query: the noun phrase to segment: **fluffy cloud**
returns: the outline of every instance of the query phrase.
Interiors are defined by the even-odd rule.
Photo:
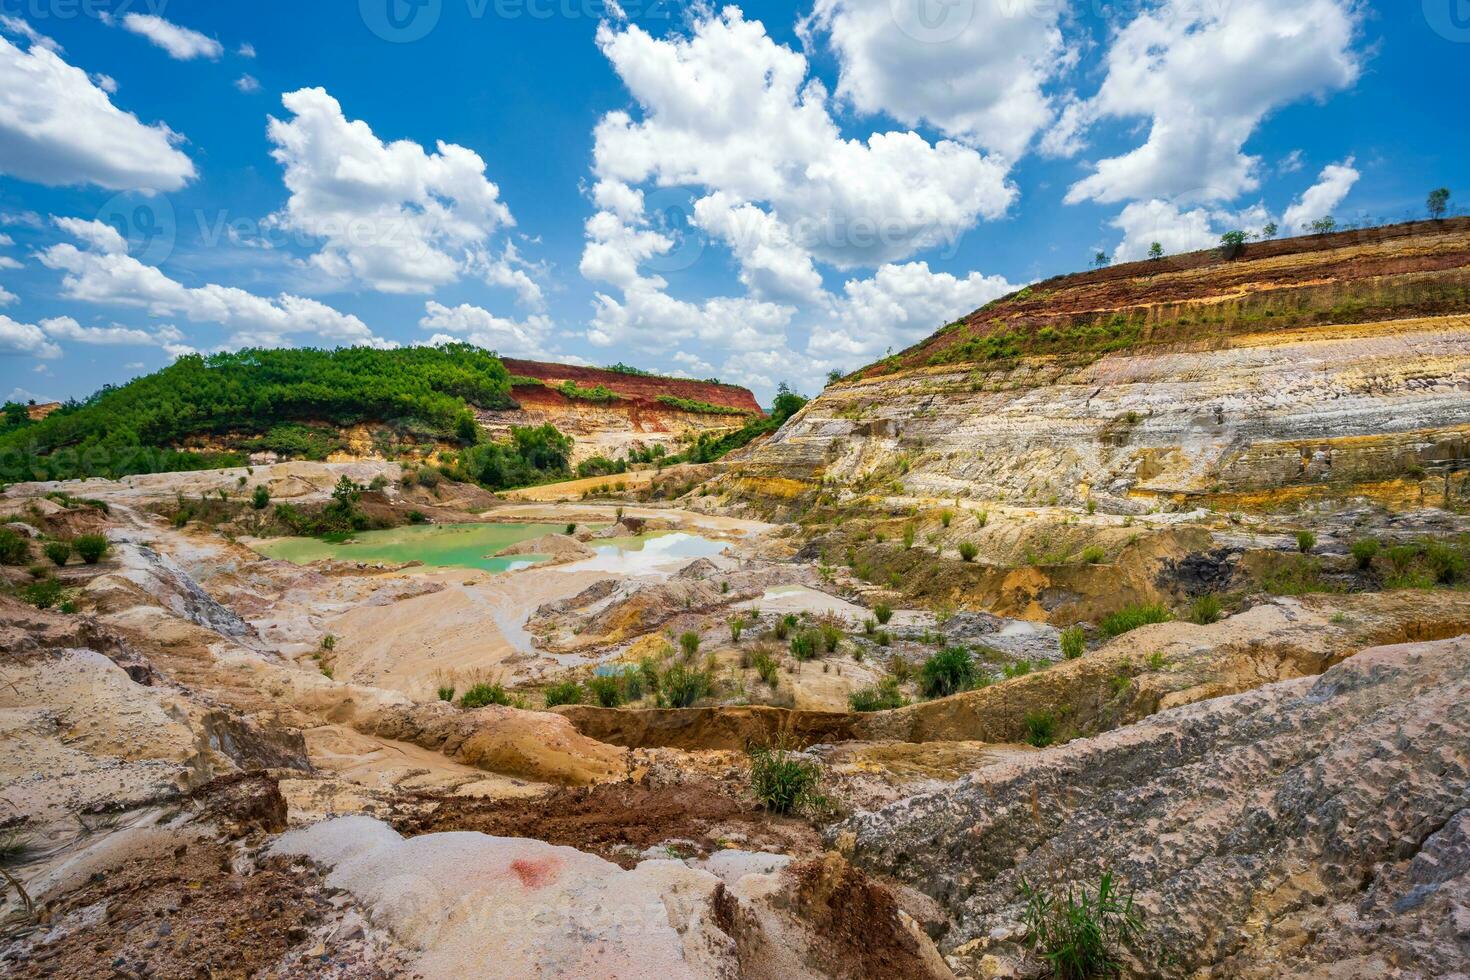
[[[271,118],[268,129],[273,157],[282,165],[290,199],[274,220],[282,227],[325,241],[313,260],[320,269],[338,280],[355,280],[385,293],[422,293],[459,279],[495,230],[515,224],[509,210],[499,198],[499,188],[485,177],[485,162],[470,149],[440,141],[432,155],[412,141],[381,142],[364,121],[347,121],[339,103],[321,88],[286,93],[282,101],[293,117],[286,120]],[[490,265],[503,278],[514,279],[513,270],[491,260]]]
[[[1331,215],[1349,193],[1360,177],[1360,172],[1353,166],[1354,160],[1350,158],[1342,163],[1329,165],[1322,171],[1316,184],[1303,193],[1300,199],[1287,209],[1282,220],[1283,226],[1289,231],[1305,230],[1312,222]]]
[[[306,335],[312,342],[385,346],[358,317],[342,313],[317,301],[284,293],[272,300],[237,288],[211,284],[199,287],[187,287],[127,254],[126,244],[114,229],[100,222],[58,218],[58,226],[87,245],[85,251],[68,242],[54,245],[40,253],[40,261],[48,268],[63,272],[62,291],[69,298],[95,304],[144,308],[153,316],[182,318],[195,323],[215,323],[233,332],[229,346],[287,346],[291,336]]]
[[[251,94],[259,92],[261,88],[260,82],[250,74],[246,73],[241,75],[234,84],[238,91],[245,94]]]
[[[48,339],[41,327],[33,324],[22,323],[0,313],[0,356],[28,355],[43,358],[55,358],[61,356],[61,349]]]
[[[984,276],[975,272],[962,279],[947,273],[932,273],[926,261],[880,267],[872,278],[846,282],[842,299],[834,305],[831,318],[812,332],[808,352],[834,358],[849,357],[864,364],[882,355],[888,348],[901,349],[919,341],[942,326],[1017,288],[999,276]]]
[[[605,115],[594,130],[594,215],[588,219],[581,271],[586,278],[615,286],[623,296],[598,295],[587,337],[595,345],[627,344],[642,350],[668,352],[670,344],[694,341],[738,355],[723,365],[722,375],[769,388],[767,374],[811,379],[820,375],[823,357],[791,351],[787,330],[813,313],[825,318],[842,301],[825,293],[818,261],[844,269],[884,264],[952,239],[981,219],[1003,216],[1016,195],[1003,160],[949,140],[931,144],[913,132],[875,132],[864,140],[843,138],[828,108],[828,94],[800,54],[773,41],[758,22],[747,22],[735,7],[697,18],[690,35],[655,39],[636,26],[600,26],[598,43],[638,105],[638,115],[616,110]],[[688,302],[668,295],[661,271],[687,268],[703,255],[697,232],[730,249],[747,295]],[[947,301],[913,292],[916,319]],[[689,227],[671,226],[661,218],[669,211],[683,212]],[[885,330],[902,334],[909,314],[902,310]],[[833,29],[840,10],[828,10],[823,29]],[[901,273],[881,273],[897,292]],[[844,339],[851,354],[865,344]],[[774,356],[768,371],[755,361]]]
[[[1114,251],[1114,259],[1119,262],[1140,260],[1147,257],[1152,243],[1159,242],[1165,254],[1178,254],[1210,247],[1219,243],[1219,232],[1215,231],[1214,218],[1209,210],[1202,208],[1184,210],[1172,203],[1155,199],[1129,204],[1111,224],[1124,232],[1124,240]]]
[[[18,301],[18,297],[13,293],[0,285],[0,306],[5,306],[13,304]]]
[[[50,46],[31,39],[26,50],[0,36],[0,173],[51,186],[91,184],[113,190],[149,192],[178,190],[195,176],[194,164],[174,146],[178,138],[165,124],[145,125],[132,114],[119,110],[86,72],[67,63]]]
[[[200,57],[217,61],[223,53],[223,47],[219,42],[201,33],[172,23],[159,16],[145,14],[129,13],[122,18],[121,24],[124,29],[145,38],[177,60],[192,60]]]
[[[676,299],[661,290],[661,281],[641,280],[625,290],[622,302],[604,294],[597,294],[594,314],[586,338],[599,347],[626,343],[648,352],[668,352],[670,343],[697,340],[714,347],[750,352],[784,345],[785,329],[796,311],[794,307],[745,297],[717,297],[698,304]]]
[[[549,318],[541,315],[533,315],[522,321],[499,317],[480,307],[464,304],[451,308],[430,300],[426,305],[425,315],[418,323],[423,329],[442,331],[431,338],[430,343],[436,345],[452,341],[464,341],[508,355],[537,357],[546,355],[553,326]]]
[[[950,239],[979,219],[1003,216],[1017,194],[1006,179],[1007,165],[952,141],[930,144],[913,132],[874,133],[865,140],[843,139],[829,112],[827,92],[818,80],[808,77],[806,58],[770,39],[759,22],[746,22],[736,7],[697,21],[692,36],[655,39],[636,26],[599,28],[597,42],[641,109],[641,120],[621,111],[608,113],[596,126],[594,156],[597,179],[626,185],[695,186],[726,194],[730,206],[759,205],[785,226],[787,237],[817,258],[844,268],[877,264]]]
[[[1234,0],[1225,4],[1203,4],[1190,0],[1167,0],[1147,9],[1115,34],[1106,58],[1107,75],[1097,95],[1063,122],[1073,132],[1049,136],[1048,145],[1065,152],[1081,145],[1075,135],[1088,120],[1150,118],[1147,142],[1127,154],[1097,162],[1094,173],[1073,186],[1066,197],[1069,203],[1091,200],[1103,203],[1164,197],[1182,203],[1228,200],[1258,187],[1259,158],[1244,154],[1244,145],[1265,116],[1275,107],[1352,86],[1361,70],[1359,53],[1354,49],[1360,15],[1357,0]]]
[[[885,112],[907,126],[927,121],[951,137],[1018,159],[1036,133],[1052,119],[1053,107],[1042,87],[1076,57],[1066,47],[1058,24],[1067,4],[992,3],[934,5],[940,15],[937,23],[926,0],[817,0],[809,27],[825,33],[839,63],[838,95],[866,114]]]
[[[192,347],[185,345],[183,334],[170,324],[151,332],[143,330],[118,326],[102,327],[83,327],[71,316],[41,320],[39,325],[49,338],[96,346],[154,346],[162,348],[175,357],[194,352]]]

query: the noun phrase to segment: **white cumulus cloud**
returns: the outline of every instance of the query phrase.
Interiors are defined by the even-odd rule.
[[[1360,177],[1360,172],[1355,168],[1353,158],[1327,166],[1321,173],[1317,183],[1304,192],[1302,196],[1287,209],[1282,220],[1283,226],[1290,232],[1306,231],[1312,222],[1330,216],[1346,197]]]
[[[422,329],[438,331],[429,342],[436,345],[452,341],[466,341],[505,355],[534,357],[546,355],[553,328],[551,320],[543,315],[533,315],[521,321],[497,316],[482,308],[468,304],[451,307],[430,300],[419,323]]]
[[[925,0],[818,0],[808,27],[825,34],[840,64],[837,94],[866,114],[886,113],[909,127],[927,121],[950,137],[1019,159],[1035,134],[1052,119],[1054,109],[1043,87],[1076,57],[1065,45],[1059,23],[1068,6],[1064,3],[993,2],[938,4]]]
[[[217,61],[223,53],[223,46],[217,41],[197,31],[177,25],[159,16],[148,14],[128,13],[121,19],[121,26],[127,31],[142,36],[177,60],[190,60],[201,58]]]
[[[285,293],[270,299],[238,288],[212,284],[191,288],[127,254],[126,244],[114,229],[100,222],[58,218],[57,225],[88,247],[81,249],[68,241],[54,245],[39,253],[42,265],[63,273],[62,292],[68,298],[101,305],[141,308],[158,317],[180,318],[197,323],[215,323],[232,332],[228,346],[288,346],[292,337],[304,336],[312,342],[358,345],[389,346],[354,315],[342,313],[318,301]]]
[[[192,161],[174,146],[179,137],[164,124],[145,125],[134,115],[114,107],[108,93],[84,71],[64,61],[52,47],[32,39],[25,50],[0,35],[0,172],[28,181],[53,186],[90,184],[113,190],[153,192],[178,190],[196,175]]]
[[[484,161],[470,149],[440,141],[434,154],[411,141],[382,142],[364,121],[346,119],[340,104],[323,89],[310,87],[282,96],[291,118],[270,120],[268,130],[273,156],[282,166],[290,198],[274,219],[281,227],[324,241],[312,261],[323,271],[339,281],[355,280],[381,292],[422,293],[455,281],[483,258],[482,250],[494,231],[515,224],[509,209],[500,199],[498,187],[486,177]],[[502,278],[515,281],[510,269],[492,260],[486,265]]]
[[[62,352],[59,346],[49,340],[41,327],[33,324],[19,322],[0,313],[0,356],[28,355],[43,358],[53,358],[60,357]]]
[[[1201,3],[1196,0],[1165,0],[1148,6],[1113,36],[1106,58],[1107,74],[1098,93],[1063,121],[1073,132],[1048,137],[1053,148],[1066,152],[1081,148],[1079,132],[1086,123],[1108,118],[1149,120],[1147,141],[1130,152],[1096,162],[1094,173],[1069,188],[1068,203],[1091,200],[1103,203],[1158,198],[1187,203],[1228,200],[1259,187],[1260,158],[1246,154],[1244,146],[1269,111],[1310,96],[1321,96],[1353,85],[1361,72],[1361,54],[1354,48],[1362,10],[1357,0],[1231,0],[1227,3]]]

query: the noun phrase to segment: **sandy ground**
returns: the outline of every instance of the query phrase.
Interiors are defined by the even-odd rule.
[[[646,488],[656,479],[674,476],[694,468],[687,463],[664,468],[661,472],[655,469],[639,470],[605,476],[573,480],[510,491],[504,494],[505,499],[512,500],[547,502],[579,500],[586,494],[604,487],[619,490],[634,491]]]

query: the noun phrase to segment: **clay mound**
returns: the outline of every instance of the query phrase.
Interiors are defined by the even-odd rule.
[[[496,553],[496,557],[505,557],[527,555],[542,555],[561,560],[572,560],[593,556],[595,552],[573,537],[562,534],[549,533],[533,539],[512,545]]]
[[[1465,909],[1470,907],[1470,695],[1470,638],[1367,650],[1323,674],[1166,712],[1126,729],[981,771],[951,788],[854,817],[847,826],[859,863],[894,875],[944,902],[956,921],[942,945],[973,962],[988,955],[992,976],[1019,968],[1023,878],[1051,889],[1096,883],[1102,871],[1113,871],[1145,911],[1149,940],[1124,971],[1130,975],[1266,977],[1295,976],[1450,976],[1466,971]]]
[[[644,850],[672,841],[693,845],[706,855],[721,849],[723,840],[738,836],[744,846],[788,852],[818,853],[821,848],[815,830],[803,821],[774,819],[755,811],[750,801],[737,798],[732,788],[703,780],[659,786],[621,782],[574,789],[559,789],[530,799],[494,800],[424,796],[405,801],[392,825],[405,836],[471,830],[495,836],[532,838],[592,853],[630,869]]]
[[[625,762],[621,750],[580,734],[567,719],[552,713],[493,706],[465,712],[439,701],[406,709],[389,709],[354,724],[360,731],[441,751],[453,761],[488,771],[539,782],[577,786],[614,780],[626,774]]]

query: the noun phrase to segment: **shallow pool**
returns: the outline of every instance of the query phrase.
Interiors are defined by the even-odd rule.
[[[411,526],[387,530],[359,532],[346,542],[334,543],[314,538],[282,538],[256,542],[253,547],[264,555],[301,564],[328,559],[357,562],[401,563],[420,560],[427,567],[458,567],[500,572],[527,568],[548,560],[545,555],[519,555],[512,557],[496,557],[497,552],[518,543],[552,533],[565,533],[567,524],[476,523],[472,524]],[[693,559],[718,555],[728,545],[691,534],[665,532],[635,537],[595,539],[587,543],[595,552],[595,556],[558,567],[575,571],[601,571],[631,575],[663,571]],[[582,525],[595,530],[601,525]]]
[[[493,572],[510,571],[531,566],[546,560],[546,556],[526,555],[495,557],[496,553],[515,544],[551,533],[564,533],[567,524],[531,524],[486,523],[472,524],[411,526],[386,530],[359,532],[346,542],[333,543],[314,538],[283,538],[257,542],[252,546],[262,554],[300,564],[327,559],[360,562],[380,562],[397,563],[421,560],[426,566],[475,568]]]

